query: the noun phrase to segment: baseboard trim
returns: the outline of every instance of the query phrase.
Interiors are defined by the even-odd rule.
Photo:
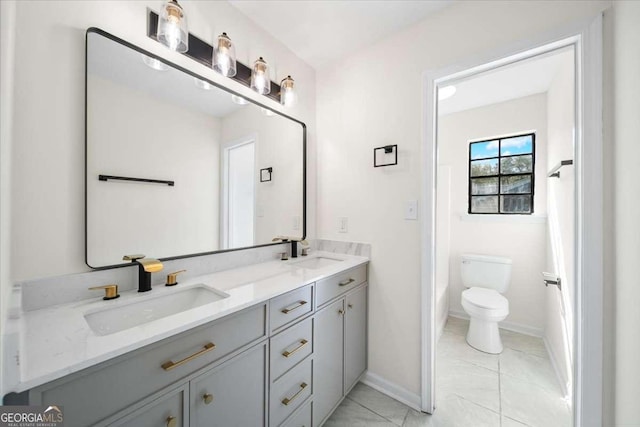
[[[393,383],[370,371],[367,371],[361,380],[361,382],[390,397],[412,408],[417,411],[421,411],[421,399],[419,395],[411,392],[398,385]]]
[[[540,338],[542,338],[544,334],[542,329],[534,327],[513,322],[505,321],[499,322],[499,327],[506,330]],[[467,320],[469,320],[469,316],[466,312],[462,312],[455,310],[449,310],[449,315],[456,318]]]
[[[568,389],[568,385],[561,374],[558,363],[558,358],[556,354],[553,350],[546,337],[543,337],[543,342],[548,355],[557,380],[560,386],[561,392],[565,398],[572,396]]]

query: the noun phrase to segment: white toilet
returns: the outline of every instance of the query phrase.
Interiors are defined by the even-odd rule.
[[[470,322],[466,340],[469,345],[483,352],[494,354],[502,353],[503,347],[499,332],[498,323],[506,318],[509,313],[509,304],[507,299],[502,295],[509,287],[511,273],[512,261],[508,258],[468,254],[463,254],[461,258],[461,273],[463,285],[468,289],[462,292],[461,304],[465,311],[470,317]]]

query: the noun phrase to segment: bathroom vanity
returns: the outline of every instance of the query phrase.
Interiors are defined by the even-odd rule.
[[[363,374],[367,365],[367,257],[317,252],[312,256],[284,261],[279,260],[192,278],[174,287],[157,287],[149,293],[123,292],[121,298],[107,302],[97,298],[23,313],[20,323],[23,342],[20,367],[21,381],[15,390],[24,404],[63,406],[66,426],[152,426],[320,426]],[[159,306],[167,299],[183,305],[181,293],[203,299],[207,289],[218,295],[213,301],[134,326],[127,324],[130,312],[138,312],[143,303],[158,301],[148,306]],[[110,329],[104,323],[112,322],[117,326]]]

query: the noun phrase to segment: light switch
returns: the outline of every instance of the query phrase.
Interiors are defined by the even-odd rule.
[[[339,217],[338,220],[338,232],[343,233],[347,233],[348,231],[348,218],[346,217]]]
[[[418,201],[416,200],[411,200],[406,202],[405,213],[405,219],[408,220],[417,220],[418,218]]]

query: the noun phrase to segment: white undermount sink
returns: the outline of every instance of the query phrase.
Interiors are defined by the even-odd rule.
[[[332,265],[337,262],[341,262],[344,260],[332,258],[319,256],[300,261],[297,261],[292,263],[297,267],[311,269],[317,269]]]
[[[197,286],[188,289],[180,290],[157,297],[150,295],[144,297],[140,296],[135,302],[111,308],[107,308],[96,311],[85,313],[84,317],[91,329],[98,335],[108,335],[175,314],[229,297],[226,293],[202,286]]]

